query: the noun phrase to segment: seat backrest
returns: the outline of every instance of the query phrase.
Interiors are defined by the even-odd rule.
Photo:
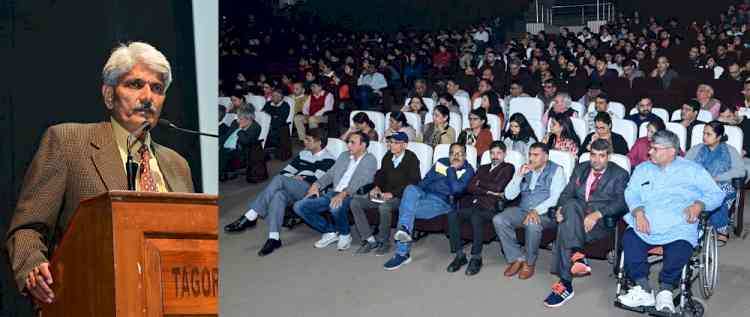
[[[609,111],[613,113],[615,117],[622,119],[625,117],[626,111],[625,106],[621,103],[612,101],[608,103],[608,107]],[[596,111],[595,110],[595,103],[591,101],[588,108],[588,112]]]
[[[639,128],[638,133],[639,138],[647,136],[647,130],[648,122],[642,122]]]
[[[264,97],[259,95],[254,95],[250,94],[246,96],[246,102],[250,104],[254,107],[255,111],[261,111],[265,105],[266,101]]]
[[[342,140],[337,138],[328,138],[327,141],[326,149],[334,158],[335,161],[343,152],[347,151],[347,147],[345,141]]]
[[[691,140],[690,142],[691,146],[694,145],[698,144],[703,143],[703,134],[705,126],[705,124],[697,124],[699,125],[695,125],[692,129],[691,136]]]
[[[454,134],[454,142],[458,140],[458,136],[462,130],[462,115],[454,112],[450,112],[449,117],[449,126],[453,128],[455,133]],[[425,125],[433,121],[433,120],[432,116],[428,114],[425,118],[425,122],[424,123]]]
[[[582,117],[585,113],[585,109],[583,105],[582,104],[575,101],[572,102],[570,107],[578,113],[579,114],[577,115]]]
[[[377,141],[384,140],[385,136],[384,137],[385,129],[385,117],[383,113],[375,111],[368,111],[356,110],[351,112],[350,117],[350,126],[353,125],[353,119],[356,114],[362,112],[366,113],[371,121],[375,124],[375,130],[378,134],[379,140]]]
[[[432,165],[433,159],[433,155],[434,151],[432,147],[426,144],[418,142],[408,142],[407,149],[413,152],[417,157],[419,161],[420,167],[421,176],[423,179],[429,171]]]
[[[469,98],[462,96],[454,96],[454,98],[458,104],[460,110],[462,114],[468,114],[471,110],[471,102]]]
[[[388,151],[388,150],[385,144],[380,142],[370,142],[370,143],[367,149],[368,152],[374,155],[378,163],[377,164],[379,170],[381,167],[382,160],[384,156]]]
[[[541,120],[532,119],[528,119],[527,121],[533,130],[537,139],[537,140],[541,141],[543,138],[546,131],[543,126]]]
[[[576,133],[580,140],[584,140],[586,138],[587,134],[587,125],[585,120],[584,119],[571,117],[571,121],[573,125],[573,127]]]
[[[512,150],[507,150],[504,161],[513,165],[517,172],[525,162],[525,159],[522,153]],[[485,165],[491,163],[490,151],[485,151],[482,156],[480,161],[480,165]]]
[[[290,96],[285,96],[283,99],[283,101],[287,102],[290,108],[288,117],[286,122],[290,124],[293,122],[293,119],[296,114],[294,112],[294,107],[295,103],[293,98]]]
[[[612,153],[610,156],[610,162],[614,163],[626,170],[629,174],[631,169],[630,165],[630,161],[628,157],[624,155]],[[579,163],[590,161],[590,152],[585,152],[587,153],[583,153],[579,159]]]
[[[710,111],[702,109],[698,112],[697,120],[704,122],[709,122],[713,120],[713,116]],[[672,121],[679,120],[681,119],[681,109],[676,109],[672,114]]]
[[[430,114],[436,105],[434,100],[432,98],[428,97],[423,97],[422,99],[424,102],[425,106],[427,109]],[[408,106],[411,100],[411,98],[407,97],[404,102],[404,106]]]
[[[421,135],[423,128],[421,117],[419,114],[411,112],[403,112],[406,118],[408,124],[415,129],[417,135]],[[389,129],[390,125],[390,121],[391,111],[385,115],[384,122],[385,126],[385,130]],[[432,115],[426,114],[426,119]]]
[[[270,115],[266,113],[261,111],[254,112],[255,119],[261,128],[261,131],[259,136],[259,140],[263,140],[261,141],[264,147],[270,130],[271,119]]]
[[[652,113],[658,117],[664,122],[668,122],[670,117],[668,111],[663,108],[655,107],[653,108],[652,109]],[[636,104],[635,108],[634,106],[629,113],[631,115],[638,113],[638,108]]]
[[[221,105],[222,105],[228,108],[231,104],[231,98],[229,97],[219,97],[218,100],[218,104]]]
[[[743,145],[744,141],[743,142],[744,135],[742,129],[738,127],[734,126],[725,125],[725,133],[728,137],[727,144],[734,146],[738,153],[742,156]]]
[[[565,172],[564,177],[567,183],[568,179],[576,165],[575,157],[571,153],[563,151],[555,150],[549,150],[549,160],[561,166]]]
[[[440,158],[445,158],[449,157],[450,149],[450,144],[438,144],[434,150],[432,164],[436,163]],[[477,168],[477,151],[475,147],[467,144],[466,149],[466,159],[472,167],[476,170]]]
[[[612,123],[612,130],[613,132],[621,135],[625,140],[629,150],[633,146],[637,138],[638,134],[638,127],[636,127],[635,123],[629,120],[613,118]]]
[[[687,132],[685,127],[684,127],[679,123],[671,122],[667,122],[666,124],[665,122],[666,128],[666,129],[676,134],[678,137],[680,141],[680,146],[682,151],[685,151],[687,139]]]
[[[500,140],[501,130],[499,119],[498,115],[492,114],[487,114],[487,118],[490,128],[493,140]]]
[[[522,113],[529,120],[541,120],[543,115],[544,110],[544,106],[541,100],[537,98],[531,97],[516,97],[511,100],[510,103],[508,118],[516,113]]]

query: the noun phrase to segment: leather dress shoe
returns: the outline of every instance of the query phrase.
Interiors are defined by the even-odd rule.
[[[243,215],[238,219],[224,227],[224,231],[228,233],[236,233],[241,232],[249,228],[253,228],[257,223],[257,219],[251,221]]]
[[[477,274],[480,270],[482,266],[482,258],[472,257],[469,261],[465,274],[468,276],[471,276]]]
[[[465,255],[457,255],[447,268],[447,272],[453,273],[454,272],[458,271],[463,265],[467,264],[467,260]]]
[[[261,256],[265,256],[270,254],[274,251],[282,246],[281,240],[271,239],[267,239],[267,240],[262,248],[258,251],[258,255]]]

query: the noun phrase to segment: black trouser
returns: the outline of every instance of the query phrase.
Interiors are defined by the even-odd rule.
[[[483,224],[486,222],[491,222],[493,217],[497,213],[493,210],[489,210],[478,207],[471,207],[469,208],[463,208],[447,214],[448,218],[451,253],[455,253],[462,249],[462,242],[460,230],[463,221],[468,218],[471,222],[472,228],[472,243],[471,256],[481,256],[483,244]]]
[[[607,229],[604,225],[604,219],[600,219],[589,232],[585,232],[584,225],[585,214],[583,201],[576,199],[571,199],[563,204],[561,213],[564,219],[557,227],[557,236],[553,248],[553,256],[552,271],[557,273],[560,278],[567,281],[572,281],[572,275],[570,271],[572,264],[571,255],[576,250],[582,250],[586,244],[605,238],[612,233],[612,229]]]

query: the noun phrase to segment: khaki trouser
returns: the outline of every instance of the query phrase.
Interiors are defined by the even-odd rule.
[[[300,113],[300,114],[295,115],[294,120],[294,124],[297,131],[298,137],[300,141],[304,141],[306,134],[306,124],[309,124],[310,128],[317,128],[320,123],[327,123],[327,116],[311,116],[305,115]]]

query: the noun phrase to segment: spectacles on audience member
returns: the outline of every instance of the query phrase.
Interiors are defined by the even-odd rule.
[[[472,121],[477,121],[481,119],[478,117],[469,117],[469,120]]]

